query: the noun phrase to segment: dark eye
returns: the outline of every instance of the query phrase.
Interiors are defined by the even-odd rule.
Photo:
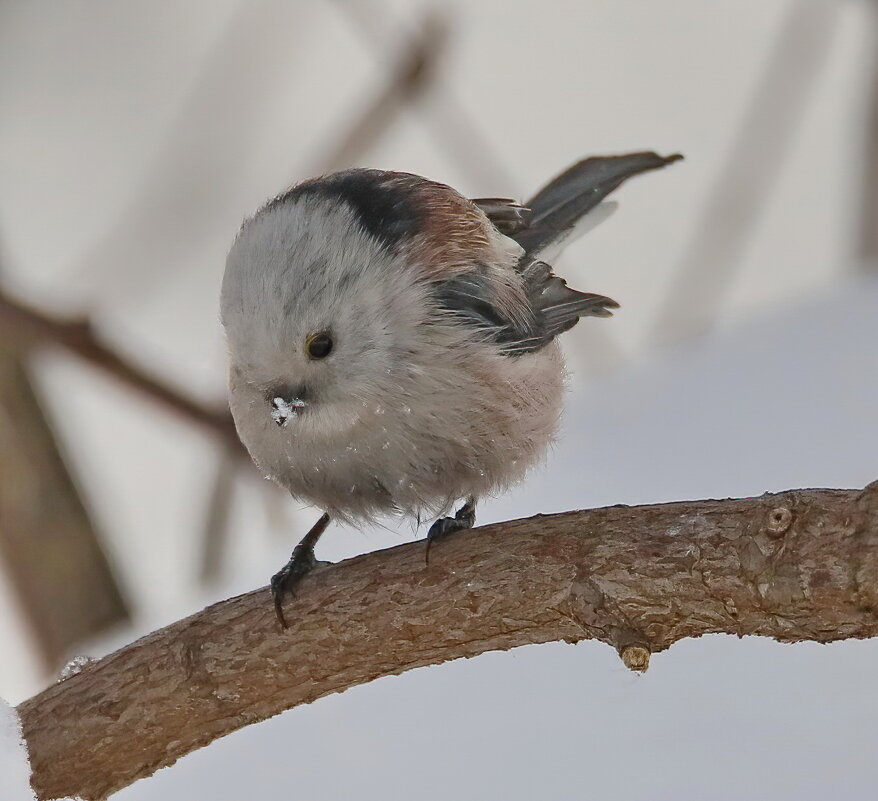
[[[330,335],[325,332],[320,332],[309,336],[306,341],[306,350],[309,357],[313,359],[322,359],[328,356],[333,348],[333,341]]]

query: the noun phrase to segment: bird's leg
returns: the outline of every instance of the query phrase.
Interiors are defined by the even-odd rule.
[[[455,513],[454,517],[447,517],[438,519],[431,525],[427,535],[426,560],[429,564],[429,556],[431,547],[434,541],[452,532],[473,528],[475,521],[475,511],[476,499],[471,495],[459,510]]]
[[[290,560],[282,569],[272,576],[270,584],[276,615],[282,627],[287,628],[282,607],[283,597],[285,592],[292,594],[295,587],[298,583],[317,563],[314,551],[314,547],[330,522],[330,517],[328,513],[324,513],[293,550]]]

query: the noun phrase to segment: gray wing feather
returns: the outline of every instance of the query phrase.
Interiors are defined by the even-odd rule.
[[[526,291],[533,313],[533,322],[526,331],[519,332],[526,335],[510,341],[505,348],[511,354],[531,352],[542,348],[558,335],[571,329],[583,316],[606,317],[612,316],[612,310],[620,305],[610,298],[599,294],[581,292],[568,287],[565,281],[554,273],[548,264],[535,260],[522,270]]]
[[[500,346],[504,353],[514,356],[539,350],[560,334],[570,329],[584,316],[608,317],[619,304],[605,296],[573,290],[544,263],[536,261],[529,264],[522,271],[526,293],[532,313],[526,321],[512,320],[501,311],[493,301],[495,291],[485,268],[478,268],[445,281],[437,287],[437,300],[442,313],[479,330],[490,340]]]

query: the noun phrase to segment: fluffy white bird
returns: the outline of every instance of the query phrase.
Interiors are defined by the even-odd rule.
[[[602,200],[630,176],[663,167],[681,157],[641,153],[584,159],[556,178],[524,205],[505,199],[467,199],[448,186],[406,173],[354,169],[306,181],[270,201],[243,224],[228,257],[221,295],[221,313],[228,343],[230,404],[239,435],[259,469],[298,498],[325,510],[271,584],[278,616],[283,626],[282,598],[315,563],[314,546],[331,518],[354,523],[393,513],[436,519],[428,533],[428,544],[439,535],[474,525],[476,499],[515,485],[544,454],[556,431],[562,404],[565,371],[556,338],[584,316],[608,317],[617,304],[607,297],[569,289],[543,259],[614,208]],[[444,517],[458,500],[466,501],[453,517]]]

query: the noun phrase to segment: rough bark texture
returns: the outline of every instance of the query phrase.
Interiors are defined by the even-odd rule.
[[[631,669],[645,670],[649,656],[682,638],[717,632],[819,642],[878,636],[878,481],[863,490],[798,490],[751,499],[689,502],[643,507],[614,507],[518,520],[453,535],[437,544],[426,567],[422,542],[365,555],[312,573],[286,607],[289,630],[279,630],[266,588],[222,602],[139,640],[22,704],[19,709],[34,768],[33,784],[41,800],[68,795],[98,800],[225,734],[288,709],[375,678],[482,652],[556,640],[598,639],[614,646]]]

